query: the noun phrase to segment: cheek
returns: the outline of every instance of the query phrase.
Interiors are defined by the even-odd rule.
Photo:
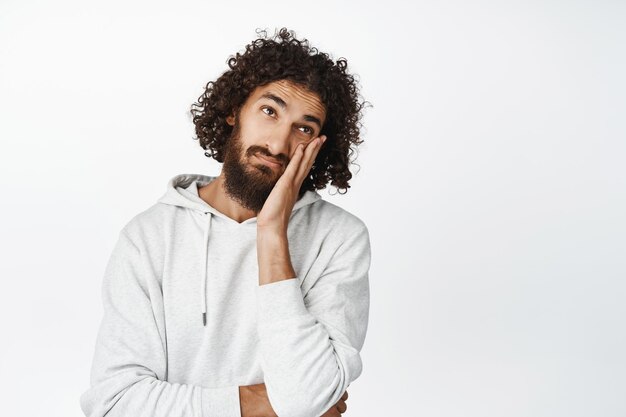
[[[242,142],[249,146],[259,141],[260,138],[262,138],[262,133],[266,131],[267,127],[260,123],[250,120],[241,130],[241,138]]]
[[[269,135],[272,131],[275,125],[271,120],[268,120],[261,117],[254,117],[249,119],[249,123],[247,123],[246,128],[246,133],[248,141],[253,143],[261,141]]]

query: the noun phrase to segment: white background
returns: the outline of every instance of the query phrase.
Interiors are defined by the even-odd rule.
[[[332,187],[319,194],[359,216],[369,226],[372,248],[370,326],[363,351],[364,373],[350,386],[347,416],[455,416],[609,417],[626,416],[626,82],[626,3],[620,1],[412,2],[249,1],[193,2],[113,2],[0,0],[0,139],[1,194],[0,389],[2,416],[82,416],[78,398],[86,388],[101,311],[100,286],[105,264],[121,227],[133,216],[156,202],[171,177],[180,173],[219,174],[220,164],[206,158],[194,137],[188,110],[207,84],[227,69],[226,59],[256,38],[255,28],[289,28],[335,58],[347,57],[350,71],[358,74],[364,98],[374,106],[365,110],[363,140],[349,193],[339,196]]]

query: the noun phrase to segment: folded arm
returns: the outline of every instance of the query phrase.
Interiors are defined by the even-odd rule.
[[[370,263],[370,247],[368,230],[361,221],[347,229],[352,231],[339,246],[333,248],[333,255],[314,285],[304,295],[297,276],[291,264],[284,235],[258,235],[259,285],[257,289],[257,317],[262,363],[269,400],[279,416],[300,417],[319,417],[339,401],[349,385],[361,374],[362,368],[360,353],[366,335],[369,307],[369,291],[368,274]]]
[[[104,313],[99,329],[91,371],[90,388],[80,396],[80,406],[87,417],[117,417],[140,416],[163,417],[208,417],[227,416],[240,417],[239,386],[208,388],[197,385],[172,383],[167,382],[166,367],[165,335],[163,318],[154,313],[153,306],[163,303],[161,290],[155,272],[142,248],[134,243],[124,229],[120,235],[106,268],[102,286],[102,297]]]

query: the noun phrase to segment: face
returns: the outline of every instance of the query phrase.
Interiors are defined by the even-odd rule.
[[[236,116],[231,116],[226,120],[234,128],[225,150],[223,167],[225,192],[232,198],[244,207],[257,213],[261,210],[272,189],[286,168],[298,144],[307,143],[319,136],[326,117],[325,108],[316,94],[287,81],[277,81],[257,88],[252,92]]]

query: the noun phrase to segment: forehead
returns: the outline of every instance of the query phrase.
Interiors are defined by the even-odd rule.
[[[279,81],[275,81],[265,85],[257,87],[251,95],[249,102],[255,102],[263,97],[264,94],[269,92],[283,99],[287,104],[288,108],[305,113],[316,115],[324,121],[326,112],[325,107],[317,94],[303,87],[286,80]]]

